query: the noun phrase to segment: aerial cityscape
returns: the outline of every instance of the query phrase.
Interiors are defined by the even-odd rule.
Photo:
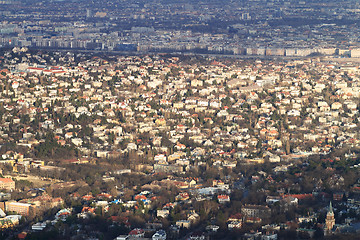
[[[336,1],[204,0],[197,2],[185,0],[91,0],[26,0],[22,1],[2,0],[0,7],[0,239],[12,240],[23,239],[118,240],[143,239],[162,240],[171,239],[192,240],[241,239],[248,240],[315,239],[360,239],[360,3],[354,0]]]

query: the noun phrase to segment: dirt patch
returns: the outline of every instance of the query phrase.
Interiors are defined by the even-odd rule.
[[[3,177],[7,177],[12,178],[15,180],[26,180],[33,183],[33,185],[35,188],[39,188],[52,184],[60,182],[60,181],[55,179],[45,178],[40,177],[31,175],[24,175],[20,174],[18,175],[8,175]]]

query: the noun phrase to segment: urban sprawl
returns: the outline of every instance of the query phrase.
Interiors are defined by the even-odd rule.
[[[295,239],[360,239],[360,2],[353,0],[336,1],[308,0],[191,1],[185,0],[21,0],[2,0],[0,7],[0,239],[108,240],[143,239],[161,240],[170,239],[192,240],[219,239],[268,240]]]
[[[356,238],[359,227],[360,212],[359,135],[359,66],[350,62],[329,62],[319,58],[286,61],[221,59],[187,56],[154,55],[150,56],[118,56],[77,53],[33,51],[26,48],[14,48],[2,52],[1,63],[0,105],[1,185],[0,221],[3,237],[16,235],[19,239],[126,239],[141,238],[164,239],[280,239],[336,237]]]
[[[360,57],[360,46],[359,42],[360,32],[359,2],[355,1],[244,1],[200,1],[195,3],[190,1],[94,1],[8,1],[1,1],[0,46],[27,47],[43,49],[63,49],[97,51],[119,51],[145,53],[154,52],[216,54],[259,56],[275,56],[302,57],[312,55],[319,55],[343,57]]]

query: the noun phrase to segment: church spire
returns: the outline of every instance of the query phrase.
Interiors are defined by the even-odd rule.
[[[329,213],[333,213],[332,202],[330,201],[329,209]]]
[[[325,224],[325,234],[329,234],[331,233],[333,228],[335,224],[335,220],[332,204],[332,203],[330,200],[329,209],[326,217]]]

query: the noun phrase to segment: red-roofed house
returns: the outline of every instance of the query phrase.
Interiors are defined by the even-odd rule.
[[[131,232],[130,230],[129,236],[133,237],[134,238],[142,238],[144,237],[144,233],[145,233],[143,229],[137,228],[133,229]]]
[[[80,212],[85,213],[90,213],[94,214],[95,212],[95,208],[87,207],[83,207],[82,211]]]
[[[81,198],[84,200],[89,201],[94,199],[95,198],[91,195],[86,195]]]
[[[230,197],[227,195],[218,195],[218,199],[219,203],[223,203],[230,202]]]
[[[0,189],[13,190],[15,189],[15,181],[14,181],[10,178],[0,178]]]
[[[285,195],[284,198],[289,197],[297,198],[297,199],[301,200],[306,199],[313,198],[313,194],[288,194],[290,195]]]
[[[22,232],[20,233],[19,233],[17,237],[19,238],[17,239],[25,239],[27,235],[27,233],[26,232]]]
[[[138,200],[146,200],[147,199],[146,196],[142,195],[136,195],[134,199],[137,201]]]
[[[110,194],[106,193],[101,193],[96,196],[101,199],[108,198],[106,199],[111,199],[112,197]]]

